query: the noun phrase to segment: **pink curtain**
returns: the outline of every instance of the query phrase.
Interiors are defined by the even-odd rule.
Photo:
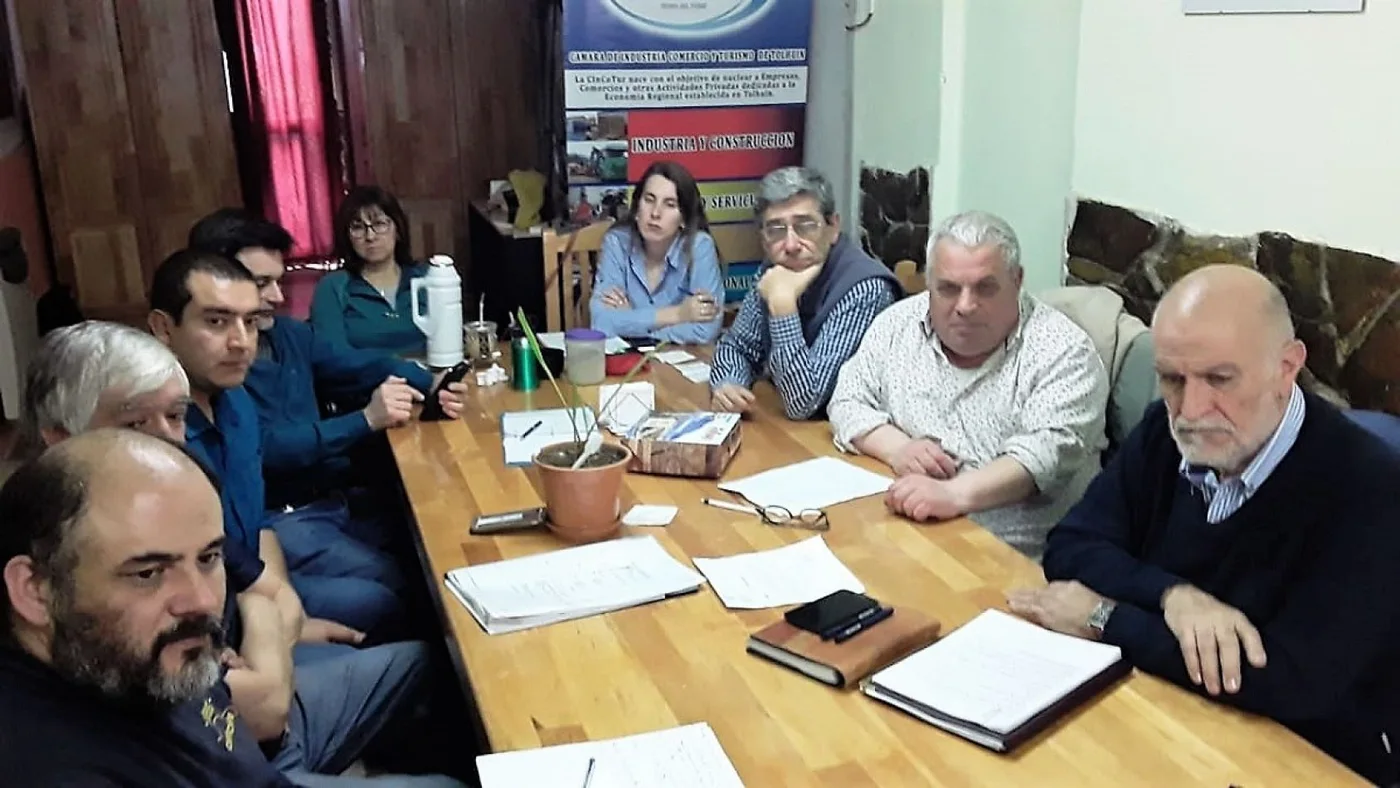
[[[331,182],[326,153],[326,128],[323,92],[311,0],[239,0],[238,20],[252,125],[265,142],[264,214],[287,228],[294,238],[293,258],[328,255],[333,248]]]

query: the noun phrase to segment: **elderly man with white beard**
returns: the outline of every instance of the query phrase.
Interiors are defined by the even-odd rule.
[[[1048,587],[1011,593],[1012,610],[1052,630],[1118,645],[1134,666],[1239,709],[1274,718],[1376,784],[1391,786],[1400,781],[1400,683],[1395,670],[1400,651],[1400,461],[1380,440],[1295,383],[1306,357],[1281,292],[1259,272],[1238,266],[1208,266],[1184,277],[1162,298],[1151,328],[1163,402],[1155,404],[1081,501],[1050,533],[1043,561]]]

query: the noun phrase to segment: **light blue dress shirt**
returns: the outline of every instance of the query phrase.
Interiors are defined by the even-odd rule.
[[[1222,480],[1215,470],[1191,465],[1183,458],[1179,471],[1205,498],[1207,505],[1207,521],[1212,524],[1221,522],[1239,510],[1269,476],[1296,442],[1305,416],[1305,400],[1301,389],[1295,382],[1282,420],[1268,441],[1239,476]]]
[[[689,263],[686,258],[684,236],[679,234],[666,254],[666,266],[660,282],[654,292],[648,285],[645,267],[645,253],[640,244],[634,242],[631,230],[619,228],[611,231],[605,236],[600,254],[597,278],[590,303],[591,324],[593,328],[614,336],[631,337],[647,336],[679,344],[704,344],[714,341],[722,328],[723,312],[720,308],[712,321],[656,326],[657,309],[678,305],[693,293],[708,292],[715,297],[718,304],[723,305],[724,288],[717,250],[712,237],[706,232],[697,232],[694,236]],[[619,309],[603,304],[603,294],[615,288],[626,292],[630,307]]]

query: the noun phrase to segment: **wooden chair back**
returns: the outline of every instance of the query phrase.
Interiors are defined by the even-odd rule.
[[[923,292],[926,288],[925,276],[917,270],[917,263],[909,258],[896,263],[893,270],[894,275],[907,295],[911,295]]]
[[[545,306],[545,332],[565,331],[578,327],[587,327],[590,322],[588,308],[603,238],[614,223],[610,218],[569,232],[560,233],[552,228],[545,230],[543,237]]]

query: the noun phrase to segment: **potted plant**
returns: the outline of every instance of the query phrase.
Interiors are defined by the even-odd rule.
[[[624,446],[603,442],[597,417],[589,425],[581,425],[574,411],[581,405],[577,387],[570,382],[571,396],[566,398],[554,374],[544,359],[539,342],[521,308],[516,316],[536,360],[569,413],[574,440],[543,447],[533,459],[533,465],[539,470],[547,514],[546,526],[563,540],[576,543],[599,541],[614,536],[620,529],[620,486],[632,458],[632,452]],[[622,383],[629,381],[665,343],[659,343],[623,377]],[[595,416],[600,416],[608,410],[609,403],[603,403]]]

